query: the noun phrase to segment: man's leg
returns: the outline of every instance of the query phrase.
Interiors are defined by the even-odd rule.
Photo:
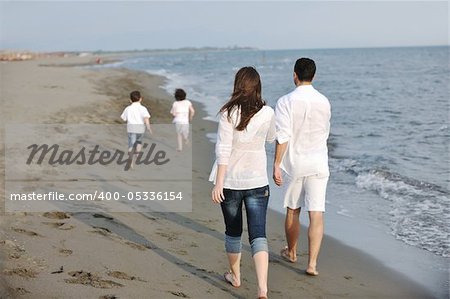
[[[308,266],[306,270],[307,272],[312,274],[317,275],[318,273],[316,269],[317,264],[317,260],[319,253],[323,236],[324,229],[323,218],[323,212],[319,211],[309,211],[309,215],[310,223],[308,232],[309,248],[309,255]]]
[[[286,238],[288,246],[288,252],[291,261],[296,261],[297,257],[296,258],[297,248],[297,243],[300,231],[300,222],[299,218],[300,212],[300,208],[294,209],[287,208],[286,216],[285,221],[285,230]]]

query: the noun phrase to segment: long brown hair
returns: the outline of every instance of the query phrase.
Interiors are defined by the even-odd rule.
[[[236,108],[240,109],[240,121],[236,128],[239,132],[245,129],[253,116],[265,105],[265,103],[261,96],[261,82],[259,74],[254,67],[243,67],[235,74],[234,89],[230,99],[220,110],[221,113],[227,111],[229,120],[232,111]]]

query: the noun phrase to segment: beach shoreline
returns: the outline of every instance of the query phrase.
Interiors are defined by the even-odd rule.
[[[242,264],[243,286],[237,290],[231,288],[222,280],[222,273],[227,270],[223,241],[223,223],[218,206],[211,203],[209,196],[212,185],[207,180],[214,156],[213,145],[205,135],[216,131],[217,124],[207,120],[202,104],[194,101],[198,112],[192,126],[193,137],[193,213],[104,213],[101,218],[85,213],[75,213],[66,218],[53,218],[36,213],[6,214],[2,211],[0,234],[0,247],[2,263],[3,296],[26,298],[101,298],[107,295],[114,295],[120,298],[169,298],[179,297],[198,298],[251,298],[257,293],[254,271],[245,232],[243,237],[244,247]],[[5,123],[88,123],[111,124],[117,123],[121,111],[127,104],[127,94],[134,89],[140,89],[144,97],[144,104],[149,106],[153,123],[170,123],[171,119],[169,113],[172,97],[160,88],[165,78],[125,69],[56,67],[54,64],[83,63],[83,59],[72,59],[56,58],[49,61],[30,61],[1,64],[2,82],[2,136]],[[306,231],[302,229],[299,250],[299,262],[294,265],[280,260],[278,252],[284,244],[283,215],[269,210],[267,223],[270,252],[269,281],[269,297],[274,298],[316,298],[329,297],[364,298],[433,298],[433,294],[363,253],[347,246],[328,236],[324,239],[319,262],[320,277],[310,278],[303,274],[306,260]],[[4,202],[4,167],[2,167],[2,199]],[[19,114],[33,106],[32,112]],[[63,266],[63,272],[51,274]],[[9,102],[11,98],[17,99],[18,104]],[[26,90],[25,96],[19,92]],[[86,280],[87,272],[91,278]]]

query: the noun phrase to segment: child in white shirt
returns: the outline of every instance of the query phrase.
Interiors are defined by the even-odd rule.
[[[153,133],[151,128],[149,119],[151,117],[146,107],[141,105],[142,97],[139,91],[134,91],[130,93],[130,105],[126,107],[121,115],[122,120],[127,122],[128,144],[128,151],[131,159],[133,154],[137,154],[141,151],[142,147],[142,138],[146,128],[147,128],[151,135]]]
[[[174,116],[173,123],[175,124],[177,135],[177,145],[178,143],[177,151],[182,151],[183,139],[186,145],[189,144],[189,124],[192,120],[195,113],[192,103],[186,99],[186,92],[182,89],[176,89],[174,95],[176,100],[173,104],[170,113]]]

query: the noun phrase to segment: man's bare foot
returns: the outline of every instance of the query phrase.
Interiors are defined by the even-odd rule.
[[[290,262],[291,263],[295,263],[297,260],[297,258],[295,254],[295,252],[293,256],[289,251],[288,246],[287,246],[281,250],[280,253],[281,257],[286,261]]]

